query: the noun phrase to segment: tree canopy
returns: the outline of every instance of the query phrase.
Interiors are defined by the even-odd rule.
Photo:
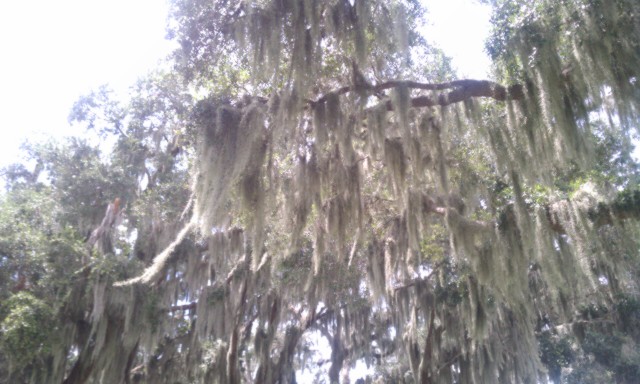
[[[419,0],[173,0],[168,35],[181,46],[170,56],[171,70],[159,69],[134,84],[128,100],[118,100],[104,87],[77,100],[69,120],[87,127],[88,137],[25,145],[28,162],[3,169],[6,191],[0,198],[0,383],[28,382],[97,383],[461,383],[633,383],[640,375],[640,167],[631,155],[640,117],[640,3],[634,0],[493,0],[492,32],[486,47],[494,63],[492,79],[458,79],[447,57],[417,32],[429,15]]]

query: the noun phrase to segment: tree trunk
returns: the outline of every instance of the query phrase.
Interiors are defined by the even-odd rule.
[[[331,346],[331,365],[328,373],[330,382],[332,384],[339,384],[340,380],[340,374],[344,361],[345,353],[341,338],[342,332],[342,319],[340,316],[336,316],[336,329],[333,337],[329,339]]]

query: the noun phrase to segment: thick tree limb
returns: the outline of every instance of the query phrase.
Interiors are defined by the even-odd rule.
[[[402,87],[406,87],[410,89],[415,89],[435,91],[440,91],[452,89],[450,92],[440,94],[436,98],[429,96],[419,96],[411,99],[411,103],[412,107],[427,107],[439,105],[443,106],[467,100],[476,97],[486,97],[494,99],[498,101],[515,100],[521,100],[525,98],[524,87],[520,84],[516,84],[506,87],[497,83],[486,80],[477,80],[465,79],[442,83],[431,84],[412,81],[393,80],[381,83],[371,87],[370,91],[377,93],[387,89]],[[329,95],[342,95],[356,90],[351,86],[345,86],[326,94],[314,101],[310,100],[308,102],[313,106],[327,101]],[[388,110],[393,110],[392,102],[389,99],[386,103]]]

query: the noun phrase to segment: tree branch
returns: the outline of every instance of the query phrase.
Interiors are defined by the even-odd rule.
[[[437,367],[436,373],[438,373],[444,369],[445,369],[451,366],[457,360],[462,356],[462,352],[459,352],[456,354],[448,360],[442,365],[438,368]]]
[[[605,225],[611,225],[617,222],[631,219],[640,220],[640,189],[631,189],[619,192],[617,196],[610,202],[601,202],[587,209],[588,217],[597,229]],[[495,227],[495,220],[485,221],[475,220],[469,219],[461,215],[455,208],[440,206],[432,199],[428,196],[424,196],[423,207],[424,212],[429,213],[433,213],[443,217],[447,215],[455,215],[455,219],[468,228],[482,231]],[[556,203],[550,203],[545,206],[550,229],[559,234],[566,234],[566,230],[563,223],[556,215]],[[497,220],[510,222],[515,220],[514,214],[507,206],[500,215],[502,218]]]
[[[183,311],[187,311],[187,310],[191,311],[195,310],[197,306],[197,302],[194,301],[186,304],[180,305],[171,306],[168,310],[170,312]]]
[[[442,262],[438,262],[426,276],[422,278],[416,278],[411,280],[407,282],[402,285],[395,286],[394,289],[395,291],[417,285],[421,283],[429,281],[431,278],[445,263],[444,261],[440,261]]]
[[[615,198],[609,202],[601,202],[587,209],[587,215],[595,227],[598,228],[607,225],[612,225],[618,222],[631,219],[640,220],[640,189],[628,189],[619,192]],[[566,230],[556,214],[552,204],[547,206],[546,210],[551,229],[560,234],[565,234]]]
[[[427,107],[439,105],[444,106],[466,100],[475,97],[485,97],[492,98],[498,101],[515,100],[521,100],[525,98],[524,87],[520,84],[516,84],[506,87],[497,83],[486,80],[480,80],[465,79],[442,83],[423,83],[412,81],[394,80],[381,83],[371,87],[370,89],[373,93],[377,93],[383,90],[400,87],[406,87],[412,89],[439,91],[453,89],[451,92],[441,94],[436,98],[428,96],[419,96],[411,99],[411,103],[412,107]],[[351,86],[344,86],[321,96],[316,101],[308,100],[312,107],[328,100],[329,95],[342,95],[356,90]],[[386,103],[388,110],[393,110],[392,102],[389,99]]]
[[[415,97],[411,101],[413,107],[426,107],[438,105],[443,106],[467,100],[476,97],[485,97],[492,98],[498,101],[515,100],[520,100],[524,99],[524,93],[523,86],[518,84],[507,87],[489,81],[469,80],[461,80],[452,83],[458,84],[454,90],[448,93],[439,95],[437,99],[426,96]]]

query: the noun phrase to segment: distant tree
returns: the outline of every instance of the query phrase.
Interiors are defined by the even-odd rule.
[[[467,383],[559,383],[634,382],[640,373],[639,167],[631,155],[640,109],[640,4],[633,0],[494,1],[493,29],[487,48],[495,64],[493,80],[456,79],[447,58],[416,32],[427,15],[419,1],[311,0],[174,0],[170,34],[181,46],[172,56],[173,71],[153,73],[133,86],[129,101],[116,101],[105,87],[77,101],[70,120],[87,126],[92,138],[27,146],[33,168],[19,164],[4,170],[7,189],[0,202],[0,362],[4,382],[123,383],[296,383],[315,376],[316,382]]]

